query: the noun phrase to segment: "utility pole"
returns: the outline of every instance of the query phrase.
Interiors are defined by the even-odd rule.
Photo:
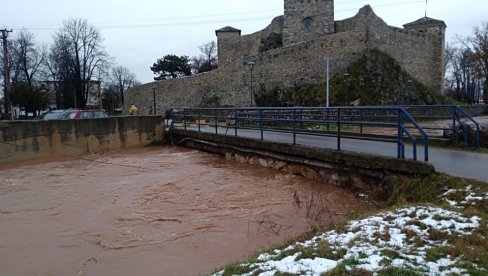
[[[12,32],[12,30],[2,29],[4,30],[0,30],[0,31],[2,35],[3,53],[4,79],[4,93],[5,109],[5,113],[8,114],[9,108],[9,103],[7,97],[6,98],[7,93],[10,89],[10,69],[8,57],[8,40],[7,42],[8,33]],[[11,119],[13,119],[13,113],[11,113]]]

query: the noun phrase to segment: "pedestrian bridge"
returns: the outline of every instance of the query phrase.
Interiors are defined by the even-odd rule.
[[[445,105],[447,106],[393,106],[371,107],[339,107],[327,108],[319,107],[305,108],[301,107],[285,108],[193,108],[173,109],[168,117],[170,123],[168,127],[182,137],[187,133],[213,134],[218,136],[219,144],[224,145],[232,138],[243,138],[259,141],[320,148],[340,152],[379,156],[406,161],[421,161],[434,166],[436,170],[458,176],[488,181],[488,177],[479,166],[488,162],[488,155],[469,152],[430,147],[430,143],[448,143],[466,148],[478,148],[480,143],[480,127],[476,120],[457,106]],[[438,123],[432,124],[433,119]]]

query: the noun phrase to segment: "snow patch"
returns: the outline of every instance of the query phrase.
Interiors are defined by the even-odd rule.
[[[264,253],[257,258],[258,263],[246,264],[252,271],[246,275],[273,275],[278,272],[305,275],[318,275],[331,270],[344,261],[347,269],[359,268],[374,272],[390,266],[406,267],[432,275],[462,274],[468,272],[460,266],[457,267],[459,260],[453,259],[448,256],[432,261],[427,261],[427,251],[435,246],[446,245],[445,241],[429,240],[429,231],[436,231],[450,235],[468,235],[481,224],[478,216],[466,217],[459,213],[431,206],[419,206],[386,212],[360,220],[352,221],[348,224],[345,232],[329,231],[304,242],[298,242],[282,250],[274,250],[272,254]],[[322,242],[326,242],[329,246],[332,253],[342,251],[346,252],[337,260],[328,259],[316,252],[316,256],[307,258],[300,258],[302,253],[298,252],[287,256],[287,252],[293,252],[296,247],[303,249],[309,248],[314,249]],[[455,193],[455,191],[449,191],[446,193]]]

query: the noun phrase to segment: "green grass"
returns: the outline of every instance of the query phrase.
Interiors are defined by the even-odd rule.
[[[391,195],[386,202],[387,206],[392,206],[400,204],[413,203],[435,203],[440,202],[439,196],[442,192],[444,185],[443,181],[436,176],[434,177],[430,176],[426,178],[397,178],[394,184],[393,190]]]
[[[248,273],[252,271],[253,270],[248,267],[250,266],[244,266],[241,264],[243,263],[238,261],[227,265],[223,268],[220,270],[224,270],[224,271],[223,275],[225,276],[240,275]]]
[[[346,269],[346,264],[339,264],[337,267],[330,271],[326,273],[323,273],[322,276],[350,276],[348,275],[357,276],[370,276],[375,275],[371,272],[363,269],[353,269],[350,271]]]
[[[400,257],[400,253],[399,255],[398,251],[390,249],[385,249],[381,251],[382,255],[391,259],[395,259]]]
[[[408,268],[396,267],[394,267],[392,266],[379,271],[377,275],[382,276],[413,276],[424,275]]]
[[[334,251],[327,242],[328,241],[319,241],[316,247],[308,247],[303,249],[301,255],[297,257],[297,260],[302,259],[313,259],[319,257],[319,258],[323,258],[331,260],[337,260],[342,259],[347,252],[344,248],[344,250]]]

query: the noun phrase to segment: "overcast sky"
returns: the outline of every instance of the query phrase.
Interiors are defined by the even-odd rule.
[[[37,42],[50,44],[54,33],[59,29],[64,19],[73,18],[85,18],[91,24],[99,28],[105,40],[104,44],[108,53],[115,58],[116,63],[127,67],[136,74],[139,80],[144,83],[152,81],[154,76],[149,67],[159,58],[167,54],[172,54],[194,56],[199,54],[198,46],[216,39],[214,30],[228,25],[242,30],[243,34],[253,33],[266,27],[274,17],[283,14],[283,0],[142,0],[136,1],[118,0],[4,0],[1,9],[0,28],[14,29],[14,33],[24,27],[35,34]],[[451,40],[456,35],[466,36],[472,34],[472,28],[488,20],[488,0],[428,0],[427,16],[445,21],[447,25],[447,41]],[[424,0],[335,0],[335,19],[339,20],[353,16],[363,5],[370,4],[377,15],[384,19],[389,25],[400,27],[406,23],[414,21],[424,16],[426,4]]]

